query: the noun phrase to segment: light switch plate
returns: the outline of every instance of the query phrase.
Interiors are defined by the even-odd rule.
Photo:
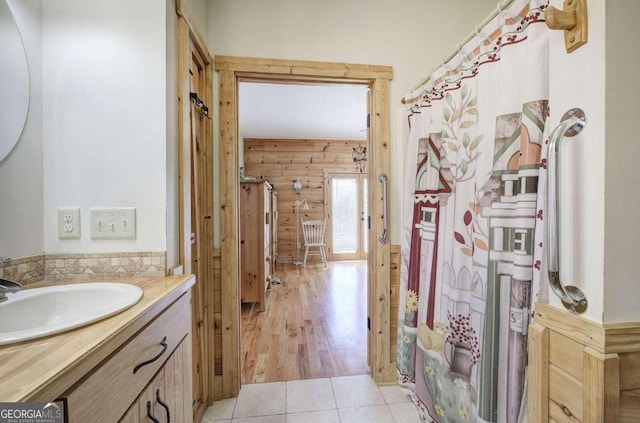
[[[80,214],[80,208],[58,208],[58,215],[57,223],[58,229],[58,239],[78,239],[81,237]]]
[[[91,239],[136,239],[136,209],[132,207],[121,207],[119,208],[90,208],[90,231]]]

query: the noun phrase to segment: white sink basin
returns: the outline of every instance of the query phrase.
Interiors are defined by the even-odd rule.
[[[139,287],[130,284],[100,282],[96,283],[88,283],[61,285],[23,290],[13,294],[7,294],[8,300],[0,304],[0,345],[9,344],[37,338],[61,332],[88,324],[108,317],[118,313],[136,304],[142,296],[143,292]]]

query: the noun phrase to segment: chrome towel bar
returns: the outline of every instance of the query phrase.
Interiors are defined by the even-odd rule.
[[[548,203],[547,242],[547,266],[550,285],[555,294],[559,297],[565,308],[576,314],[580,314],[586,311],[588,304],[586,297],[579,288],[570,285],[566,286],[560,281],[559,256],[559,208],[558,194],[560,185],[559,176],[559,163],[558,159],[560,144],[565,136],[572,137],[581,132],[586,124],[586,117],[583,111],[577,107],[564,114],[560,123],[553,131],[550,137],[548,160]]]

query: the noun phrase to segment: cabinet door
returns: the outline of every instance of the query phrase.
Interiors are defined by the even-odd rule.
[[[138,399],[129,409],[125,415],[119,422],[120,423],[141,423],[139,409],[139,404]],[[141,421],[144,422],[144,420]]]
[[[167,404],[164,401],[164,368],[163,366],[147,386],[134,404],[129,409],[123,418],[119,423],[150,423],[154,422],[163,423],[167,423],[169,415],[168,411],[158,402],[158,397],[163,404]]]
[[[187,336],[176,350],[165,366],[164,373],[164,388],[171,410],[171,422],[180,423],[192,423],[193,419],[193,413],[197,410],[193,410],[191,374],[192,374],[191,347],[191,341],[190,336]]]
[[[171,407],[165,388],[165,370],[169,367],[171,367],[169,363],[165,363],[164,369],[163,367],[152,381],[143,394],[146,400],[146,404],[143,404],[145,412],[152,408],[153,415],[157,418],[160,423],[167,423],[174,420],[173,419]],[[148,391],[151,387],[150,398]]]
[[[188,335],[180,344],[165,364],[154,377],[120,421],[120,423],[152,423],[156,421],[160,423],[193,423],[191,375],[191,340]]]

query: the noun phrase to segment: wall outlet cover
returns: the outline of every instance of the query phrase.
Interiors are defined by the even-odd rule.
[[[58,231],[58,239],[81,239],[80,207],[74,207],[72,208],[58,208],[58,215],[57,223]]]

